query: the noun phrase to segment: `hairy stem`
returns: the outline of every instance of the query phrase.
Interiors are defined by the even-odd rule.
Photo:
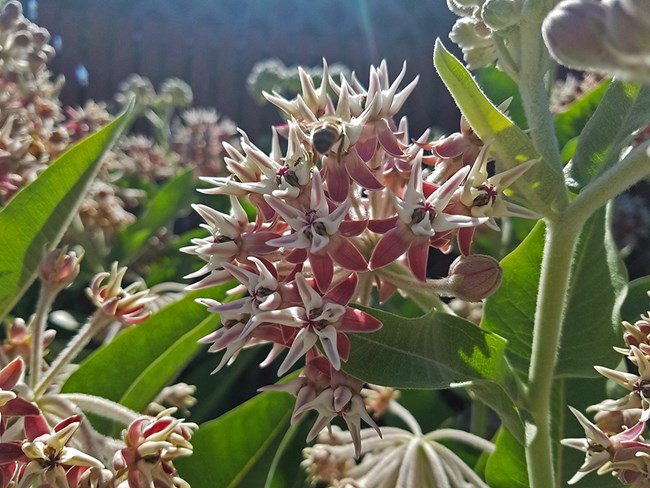
[[[113,317],[106,315],[100,308],[91,318],[79,331],[76,336],[72,339],[51,365],[43,379],[35,386],[34,395],[37,400],[45,392],[48,387],[56,378],[63,368],[73,360],[90,341],[97,334],[113,321]]]
[[[35,387],[39,380],[42,367],[42,360],[44,349],[43,341],[47,318],[58,292],[58,291],[43,283],[40,291],[35,313],[31,324],[32,336],[30,363],[30,371],[29,384],[32,389]]]
[[[536,150],[544,159],[558,174],[562,174],[563,164],[552,116],[549,109],[549,101],[544,78],[548,68],[549,55],[540,35],[541,26],[541,22],[523,22],[520,28],[522,53],[518,84],[533,144]],[[562,205],[568,204],[568,196]]]
[[[559,343],[574,251],[583,222],[578,225],[563,225],[557,222],[547,222],[547,227],[534,325],[527,405],[535,421],[535,427],[530,426],[527,430],[526,454],[530,488],[550,488],[554,486],[554,473],[551,434],[551,393],[553,384],[554,370]]]

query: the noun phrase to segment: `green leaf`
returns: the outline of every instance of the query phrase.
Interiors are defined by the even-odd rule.
[[[176,459],[175,464],[181,476],[194,488],[224,488],[245,487],[242,481],[253,468],[257,462],[287,429],[295,399],[289,395],[266,391],[213,421],[203,424],[192,438],[194,453],[191,457]]]
[[[650,86],[614,80],[610,85],[597,109],[585,127],[580,137],[572,160],[567,169],[568,175],[571,179],[571,185],[576,189],[582,188],[598,175],[617,162],[624,147],[630,142],[633,132],[647,125],[650,120]]]
[[[621,315],[623,319],[632,323],[636,322],[641,314],[647,315],[650,308],[650,297],[647,295],[650,290],[650,276],[645,276],[631,281],[628,286],[628,293],[621,309]]]
[[[587,221],[581,234],[576,251],[556,371],[557,376],[595,376],[592,358],[597,357],[605,367],[615,365],[618,357],[611,347],[619,341],[619,311],[625,289],[626,280],[624,270],[615,250],[605,217],[604,208]],[[486,300],[482,328],[497,333],[508,340],[507,353],[512,365],[527,376],[530,359],[534,318],[544,242],[544,224],[540,221],[526,239],[510,254],[500,262],[504,272],[500,289]]]
[[[84,195],[99,169],[103,155],[123,131],[130,119],[129,114],[130,106],[126,111],[101,130],[79,142],[50,164],[33,182],[22,189],[0,212],[0,241],[2,245],[0,252],[0,320],[4,318],[35,278],[40,262],[45,255],[56,247],[75,214]]]
[[[508,416],[510,425],[517,436],[522,433],[517,411],[512,400],[517,398],[516,379],[505,359],[506,343],[501,337],[483,330],[462,318],[434,311],[417,318],[407,319],[377,309],[361,308],[383,322],[382,328],[372,334],[356,334],[351,336],[351,355],[343,367],[346,372],[367,382],[399,388],[436,389],[446,388],[464,383],[492,389],[495,393],[481,398],[491,406],[494,398],[500,403],[506,401],[509,406],[500,405],[497,412]]]
[[[179,214],[187,209],[192,201],[195,184],[192,171],[189,170],[174,177],[165,184],[149,202],[142,215],[132,224],[120,231],[117,237],[117,243],[112,253],[112,260],[117,260],[126,265],[145,249],[147,241],[162,227],[173,221]]]
[[[198,297],[222,300],[231,285],[227,284],[221,286],[197,291],[189,294],[182,299],[165,307],[144,322],[121,333],[109,344],[99,349],[88,357],[63,385],[62,393],[85,393],[99,396],[118,402],[125,401],[127,406],[137,409],[147,405],[165,385],[169,383],[192,356],[201,346],[194,341],[218,327],[219,321],[218,315],[209,313],[204,306],[194,302]],[[118,360],[120,367],[115,367]]]
[[[520,94],[516,83],[504,72],[493,66],[478,69],[475,73],[476,80],[486,95],[495,105],[499,105],[506,100],[512,97],[512,101],[507,110],[508,115],[516,125],[522,129],[527,129],[527,122]]]
[[[597,108],[601,100],[605,94],[610,84],[610,80],[605,80],[600,83],[592,90],[586,93],[573,102],[564,110],[555,116],[554,122],[558,139],[559,147],[564,148],[567,143],[572,139],[579,136],[587,123]]]
[[[266,478],[264,488],[279,488],[296,487],[303,488],[305,484],[306,473],[303,469],[299,469],[300,464],[303,459],[302,452],[305,447],[305,441],[311,428],[311,424],[304,416],[300,421],[289,428],[283,437],[275,454]]]
[[[544,215],[554,214],[554,205],[567,200],[563,174],[541,158],[535,149],[529,137],[507,117],[497,109],[481,90],[472,76],[462,64],[444,48],[441,42],[437,39],[434,54],[434,64],[441,78],[449,90],[461,111],[473,129],[484,142],[491,143],[491,153],[495,158],[499,172],[516,166],[530,160],[539,160],[538,164],[529,170],[512,185],[511,189],[516,198],[526,201],[531,208]]]
[[[486,480],[491,488],[528,488],[529,484],[528,482],[527,467],[524,448],[506,429],[502,428],[497,433],[495,441],[495,451],[488,457],[486,468]]]

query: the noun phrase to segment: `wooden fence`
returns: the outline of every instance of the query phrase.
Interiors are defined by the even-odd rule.
[[[37,22],[62,38],[62,47],[51,67],[57,73],[63,73],[67,81],[61,97],[66,104],[79,104],[86,98],[111,100],[120,82],[134,72],[150,78],[155,85],[169,76],[181,77],[191,85],[195,96],[194,106],[212,106],[235,121],[253,137],[268,133],[268,127],[279,119],[273,107],[260,108],[245,89],[246,78],[257,61],[272,57],[280,58],[286,65],[301,64],[316,67],[324,56],[330,63],[339,62],[355,70],[362,81],[366,82],[369,65],[387,59],[391,76],[397,75],[404,59],[408,64],[407,81],[420,73],[420,82],[403,112],[408,115],[413,137],[430,125],[438,125],[447,130],[457,130],[458,115],[449,96],[434,72],[431,60],[435,37],[440,36],[450,46],[447,35],[455,17],[447,11],[444,0],[143,0],[127,2],[123,0],[41,0]],[[89,86],[85,89],[77,83],[74,72],[82,64],[89,72]]]

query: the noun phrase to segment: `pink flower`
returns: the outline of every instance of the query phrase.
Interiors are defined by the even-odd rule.
[[[277,198],[270,196],[264,197],[269,205],[290,225],[294,232],[268,242],[268,245],[293,249],[305,250],[293,256],[294,262],[301,262],[308,256],[316,282],[321,290],[328,290],[333,276],[333,261],[349,271],[367,271],[367,263],[361,254],[348,238],[363,231],[366,222],[344,220],[350,208],[349,200],[330,211],[324,192],[320,175],[317,170],[312,170],[312,186],[309,210],[303,211],[289,205]]]
[[[629,429],[609,437],[599,428],[591,422],[576,409],[569,407],[580,423],[585,430],[586,438],[580,438],[564,439],[560,442],[566,446],[586,452],[586,458],[584,463],[575,475],[569,480],[568,484],[573,484],[577,482],[587,474],[593,471],[604,467],[611,461],[618,451],[630,447],[635,447],[637,443],[635,442],[641,435],[645,428],[645,422],[641,421]]]
[[[323,295],[312,288],[302,274],[297,273],[295,280],[302,302],[301,306],[256,314],[253,318],[253,322],[279,324],[300,329],[291,344],[288,354],[279,369],[278,374],[283,375],[303,356],[320,341],[326,356],[335,370],[340,370],[341,359],[347,359],[350,347],[349,340],[345,333],[373,332],[381,328],[381,322],[365,312],[346,307],[356,290],[357,278],[354,274]]]
[[[423,192],[422,172],[420,156],[414,160],[409,181],[402,199],[390,193],[397,213],[397,217],[380,222],[371,223],[370,229],[385,232],[372,253],[370,260],[370,269],[378,269],[394,261],[406,252],[409,267],[417,279],[425,281],[429,247],[436,244],[447,231],[464,227],[473,227],[485,222],[488,218],[478,218],[461,215],[447,214],[444,211],[458,187],[469,173],[469,167],[464,167],[426,198]]]

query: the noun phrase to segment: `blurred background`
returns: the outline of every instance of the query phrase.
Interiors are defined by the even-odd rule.
[[[133,72],[148,78],[157,86],[167,77],[178,77],[190,84],[194,94],[194,106],[211,106],[246,130],[253,140],[268,133],[271,125],[278,122],[277,110],[268,105],[260,106],[245,88],[247,79],[256,63],[275,57],[286,65],[321,66],[323,56],[330,64],[339,63],[356,72],[361,82],[367,83],[369,65],[387,59],[391,80],[398,74],[403,62],[407,62],[407,82],[419,74],[420,82],[402,112],[408,115],[412,135],[417,135],[434,124],[449,132],[458,130],[457,109],[432,68],[432,52],[435,39],[440,36],[450,48],[453,44],[446,38],[456,17],[446,8],[445,0],[311,0],[111,0],[49,0],[24,2],[33,20],[50,31],[56,41],[57,55],[49,67],[57,74],[63,74],[67,80],[60,97],[65,105],[79,105],[89,98],[99,101],[112,99],[120,82]]]

